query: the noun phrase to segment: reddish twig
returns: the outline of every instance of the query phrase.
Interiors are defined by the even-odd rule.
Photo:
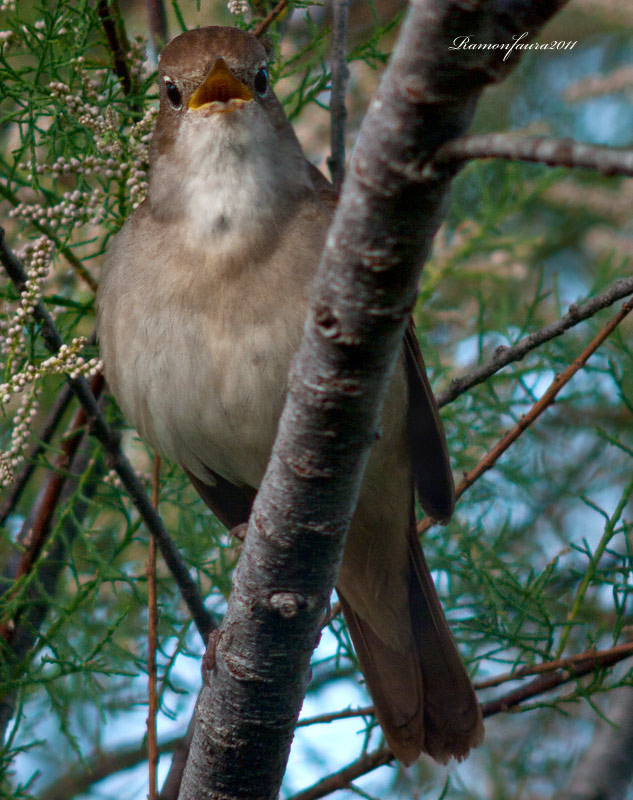
[[[297,723],[297,727],[305,727],[316,724],[321,724],[330,723],[341,719],[357,717],[362,717],[374,714],[374,706],[368,706],[357,709],[349,709],[341,711],[328,713],[308,718],[300,719]]]
[[[87,416],[83,408],[78,408],[71,422],[68,431],[61,444],[60,453],[57,457],[39,496],[36,516],[32,523],[27,518],[19,537],[19,542],[24,550],[12,577],[16,582],[31,571],[47,541],[62,492],[69,477],[69,467],[82,439],[87,420]],[[0,625],[0,634],[6,641],[10,641],[18,621],[15,616]],[[91,381],[91,389],[97,398],[104,385],[103,377],[98,375]]]
[[[530,137],[499,133],[459,137],[439,148],[430,166],[432,168],[438,165],[459,163],[472,159],[487,159],[492,158],[524,161],[543,164],[554,167],[580,168],[592,170],[608,176],[617,175],[633,176],[633,150],[620,150],[609,147],[585,144],[568,139],[557,139],[545,137]]]
[[[147,750],[144,742],[136,743],[132,745],[125,745],[109,751],[99,749],[92,754],[85,755],[82,762],[38,792],[38,800],[60,800],[60,798],[72,798],[87,793],[92,786],[108,777],[129,769],[143,762],[147,756]],[[175,751],[181,744],[182,736],[172,736],[159,744],[158,749],[161,754]]]
[[[289,800],[316,800],[348,786],[355,779],[370,772],[379,767],[389,763],[393,760],[393,755],[388,748],[384,747],[371,753],[363,755],[356,761],[339,771],[330,775],[311,787],[292,796]]]
[[[156,721],[158,709],[157,696],[156,669],[157,631],[158,622],[156,578],[156,540],[150,533],[149,540],[149,548],[147,568],[148,592],[148,659],[147,663],[148,677],[148,711],[147,726],[148,748],[149,790],[149,800],[157,800],[158,793],[157,781],[158,754]],[[153,484],[152,501],[154,507],[158,513],[160,478],[160,457],[155,454],[153,465]]]
[[[260,37],[270,26],[275,19],[282,14],[288,5],[288,0],[280,0],[267,16],[259,23],[253,32],[254,37]]]
[[[526,666],[514,671],[502,674],[486,680],[475,683],[475,688],[479,690],[493,687],[528,676],[544,674],[560,670],[572,670],[591,661],[601,663],[616,656],[619,660],[633,654],[633,642],[627,642],[604,650],[592,650],[536,665]]]
[[[456,488],[456,498],[460,498],[470,486],[488,470],[492,468],[498,460],[519,437],[548,407],[554,403],[556,397],[562,389],[585,364],[589,358],[600,346],[630,312],[633,308],[633,301],[627,301],[622,308],[602,329],[579,356],[560,374],[556,376],[544,394],[520,420],[514,427],[505,433],[497,443],[486,455],[475,468],[466,473]],[[418,523],[417,529],[420,534],[426,531],[434,522],[428,517]]]

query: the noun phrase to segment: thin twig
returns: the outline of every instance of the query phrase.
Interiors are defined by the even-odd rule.
[[[196,716],[197,704],[190,719],[185,736],[181,738],[174,748],[171,765],[159,796],[159,800],[178,800],[183,775],[188,757],[196,721]]]
[[[393,760],[393,755],[386,746],[371,753],[365,754],[351,764],[341,770],[326,777],[311,787],[292,796],[289,800],[316,800],[348,786],[353,780],[374,770],[379,767],[389,763]]]
[[[375,714],[373,705],[357,709],[349,709],[336,712],[327,713],[298,720],[296,727],[305,727],[317,724],[321,724],[330,723],[341,719],[357,717],[362,717]]]
[[[589,169],[608,176],[616,175],[633,176],[633,149],[620,150],[609,147],[585,144],[569,139],[559,139],[544,137],[528,137],[499,133],[460,137],[444,145],[437,151],[431,164],[431,168],[437,165],[459,163],[467,160],[495,158],[510,160],[518,160],[558,167]]]
[[[330,114],[330,140],[331,154],[327,161],[331,176],[332,182],[337,190],[341,188],[345,174],[345,130],[347,113],[345,101],[347,80],[349,75],[347,63],[347,27],[349,7],[349,0],[333,0],[333,25],[332,36]]]
[[[115,73],[119,77],[124,95],[129,95],[132,90],[132,79],[126,56],[129,50],[129,46],[123,25],[118,0],[99,0],[97,4],[97,10],[108,44],[113,55],[113,64]]]
[[[102,444],[108,457],[111,468],[115,470],[129,494],[141,517],[153,536],[157,537],[157,542],[167,566],[176,581],[182,596],[203,639],[218,625],[204,606],[199,590],[189,573],[188,569],[146,493],[142,484],[119,445],[119,435],[107,422],[86,380],[82,377],[73,378],[69,376],[67,380],[87,413],[91,432]],[[6,243],[4,229],[0,227],[0,260],[18,291],[22,291],[26,282],[24,268]],[[34,317],[40,324],[42,337],[49,351],[56,353],[64,343],[51,317],[39,301],[34,307]]]
[[[559,392],[584,365],[589,358],[609,336],[633,308],[633,299],[624,304],[621,310],[608,322],[583,351],[561,374],[556,376],[544,394],[518,422],[513,428],[506,432],[475,468],[466,473],[456,488],[455,493],[457,499],[479,478],[488,470],[492,468],[501,456],[519,437],[554,401]],[[418,523],[417,530],[419,534],[425,532],[434,522],[428,517]]]
[[[502,346],[496,348],[492,359],[487,363],[477,367],[462,377],[452,380],[448,388],[438,393],[437,400],[439,406],[443,407],[474,386],[481,383],[512,362],[520,361],[530,352],[542,344],[559,336],[569,329],[623,298],[633,293],[633,278],[624,278],[616,281],[611,287],[581,305],[574,304],[570,305],[568,313],[558,320],[549,324],[521,339],[514,345],[508,347]]]
[[[156,720],[158,712],[156,662],[158,616],[157,609],[156,564],[156,541],[154,536],[150,535],[147,569],[148,591],[148,659],[147,663],[148,677],[148,707],[147,730],[148,744],[149,800],[157,800],[158,793],[157,780],[158,757]],[[160,459],[159,455],[154,455],[153,470],[153,483],[152,502],[158,514],[159,502],[160,474]]]
[[[271,11],[258,25],[253,32],[253,35],[258,38],[269,28],[272,23],[288,6],[288,0],[281,0]]]
[[[514,671],[505,673],[483,681],[474,683],[476,689],[480,690],[495,687],[507,682],[518,680],[524,677],[543,674],[561,670],[568,670],[591,661],[599,663],[616,656],[621,660],[633,654],[633,642],[628,642],[603,650],[592,650],[536,665],[526,666]]]
[[[77,535],[81,532],[83,521],[89,507],[90,500],[100,483],[104,466],[102,459],[91,464],[92,447],[85,433],[82,442],[72,462],[59,504],[64,506],[72,499],[72,507],[60,518],[61,534],[53,538],[50,546],[38,560],[33,575],[25,584],[19,599],[21,608],[12,616],[17,623],[11,632],[10,647],[3,647],[4,695],[0,694],[0,739],[4,738],[9,722],[14,715],[17,696],[27,677],[25,670],[27,656],[34,646],[55,594],[59,576],[69,562],[70,549]],[[83,489],[77,495],[80,475]]]

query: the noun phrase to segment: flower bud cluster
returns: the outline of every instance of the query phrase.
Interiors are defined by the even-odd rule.
[[[9,370],[12,363],[23,360],[26,352],[25,327],[26,323],[32,320],[35,306],[41,297],[43,283],[49,271],[52,247],[51,241],[43,236],[29,244],[22,255],[22,259],[27,271],[27,280],[24,288],[21,293],[16,309],[0,319],[0,354]]]
[[[50,95],[62,100],[66,109],[80,124],[93,132],[98,153],[67,158],[61,154],[52,164],[37,164],[33,170],[26,163],[20,163],[19,168],[27,172],[27,181],[32,185],[36,178],[48,176],[54,179],[67,179],[74,178],[78,187],[64,193],[58,203],[50,205],[31,200],[20,203],[10,214],[29,223],[51,226],[54,230],[59,227],[76,228],[89,223],[98,224],[104,219],[108,184],[111,180],[124,181],[126,193],[133,208],[139,205],[145,197],[148,186],[148,150],[157,110],[153,108],[148,109],[140,120],[123,132],[119,117],[113,109],[106,94],[100,91],[107,74],[100,76],[93,72],[89,76],[84,74],[81,94],[73,93],[68,85],[60,81],[52,81],[48,86]],[[80,70],[83,65],[83,57],[75,59]],[[93,187],[94,177],[102,184],[97,188]]]
[[[13,426],[8,448],[0,453],[0,486],[7,487],[14,481],[14,471],[18,468],[25,458],[25,448],[30,438],[31,426],[38,412],[38,403],[37,396],[40,390],[39,386],[33,385],[30,391],[24,393],[13,418]]]
[[[13,375],[8,382],[0,384],[0,401],[5,404],[10,402],[13,394],[17,394],[23,391],[26,387],[34,384],[42,379],[45,375],[56,374],[67,374],[72,378],[76,378],[82,375],[86,377],[93,377],[101,372],[103,367],[101,360],[97,358],[87,360],[79,355],[86,343],[85,337],[78,337],[73,339],[70,345],[63,344],[55,354],[36,365],[30,363],[20,372]]]
[[[79,227],[89,222],[100,222],[104,215],[104,193],[98,190],[84,191],[75,190],[64,193],[59,203],[45,207],[41,204],[24,202],[19,204],[9,212],[9,216],[20,218],[27,222],[54,227],[61,225],[69,227]]]
[[[227,4],[229,12],[233,15],[246,15],[250,10],[247,0],[229,0],[228,4]]]

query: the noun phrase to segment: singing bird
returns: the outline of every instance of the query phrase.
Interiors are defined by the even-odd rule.
[[[270,455],[286,393],[289,365],[300,343],[311,288],[336,204],[336,192],[324,176],[306,159],[292,127],[270,85],[267,50],[256,38],[238,29],[212,26],[185,32],[167,44],[159,60],[160,108],[151,144],[148,194],[113,240],[105,259],[98,297],[98,332],[107,380],[125,415],[154,449],[182,466],[201,497],[229,529],[246,522]],[[337,589],[356,653],[388,744],[398,759],[408,765],[424,751],[440,762],[463,757],[484,738],[481,713],[467,673],[450,632],[416,533],[413,512],[414,485],[427,514],[444,522],[453,512],[454,490],[443,431],[413,329],[409,327],[385,403],[381,438],[373,445],[345,548]]]

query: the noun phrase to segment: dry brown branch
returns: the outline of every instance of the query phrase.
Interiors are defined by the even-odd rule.
[[[68,800],[86,792],[95,784],[110,776],[131,768],[143,762],[148,754],[144,743],[127,746],[122,746],[110,751],[105,752],[100,750],[92,754],[86,755],[82,764],[43,788],[37,795],[39,800]],[[172,752],[178,747],[182,740],[182,736],[173,736],[158,744],[158,749],[160,754]]]
[[[604,650],[592,650],[540,664],[523,667],[517,670],[502,674],[486,680],[475,683],[475,688],[479,690],[498,686],[504,683],[520,679],[524,677],[549,673],[559,670],[572,670],[576,667],[590,662],[601,664],[606,660],[617,656],[619,661],[633,654],[633,642],[627,642]]]
[[[468,488],[488,470],[492,468],[498,460],[519,437],[548,407],[554,403],[556,397],[562,389],[585,364],[588,359],[608,337],[633,308],[633,301],[627,301],[622,308],[603,328],[579,356],[560,374],[556,376],[544,394],[520,420],[514,427],[505,433],[497,443],[486,455],[475,468],[464,474],[463,478],[456,487],[456,498],[460,498]],[[433,523],[428,517],[418,523],[417,530],[421,534],[430,528]]]
[[[393,760],[393,756],[388,748],[384,747],[371,753],[363,755],[356,761],[339,771],[330,775],[311,787],[292,796],[289,800],[316,800],[341,789],[348,787],[351,782],[357,778],[370,772],[379,767],[389,763]]]
[[[330,723],[341,719],[366,716],[374,714],[374,706],[368,706],[357,709],[350,709],[318,715],[312,717],[299,720],[296,727],[305,727],[316,724]]]
[[[259,37],[266,32],[266,31],[277,17],[281,15],[288,5],[288,0],[281,0],[271,11],[257,26],[253,32],[253,36]]]
[[[109,46],[113,56],[113,70],[120,80],[124,95],[130,94],[132,90],[132,79],[127,61],[126,55],[129,50],[129,45],[123,24],[119,7],[118,0],[99,0],[97,4],[97,10]]]
[[[66,435],[61,444],[60,453],[57,457],[44,485],[41,490],[36,505],[37,511],[32,522],[27,518],[18,539],[23,551],[18,563],[11,577],[15,583],[13,590],[9,592],[9,597],[18,591],[19,579],[30,573],[47,542],[62,493],[70,477],[69,468],[82,440],[87,419],[84,409],[80,407],[76,412],[70,424]],[[0,636],[10,643],[19,619],[20,609],[10,620],[5,619],[0,625]],[[91,383],[91,388],[98,399],[104,383],[102,376],[96,376]]]
[[[617,175],[633,176],[633,149],[621,149],[581,143],[568,139],[557,139],[545,137],[530,137],[499,133],[467,136],[456,139],[442,146],[437,152],[429,168],[474,159],[486,159],[493,158],[524,161],[543,164],[554,167],[578,168],[592,170],[608,176]]]

